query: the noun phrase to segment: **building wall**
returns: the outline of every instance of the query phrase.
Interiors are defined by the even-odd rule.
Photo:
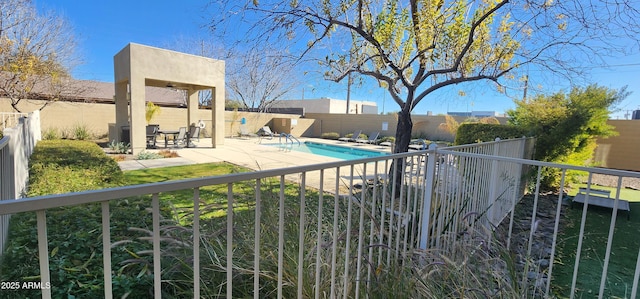
[[[51,129],[71,131],[75,126],[85,126],[95,135],[99,137],[107,136],[111,140],[115,139],[115,135],[120,133],[122,128],[115,128],[115,104],[68,102],[59,101],[49,103],[41,112],[41,126],[43,131]],[[297,119],[297,124],[290,129],[292,135],[299,136],[309,136],[314,134],[313,127],[315,121],[311,119],[300,119],[298,115],[278,114],[272,114],[225,111],[225,137],[235,136],[239,135],[242,118],[245,118],[245,125],[248,132],[256,132],[263,126],[270,126],[273,118],[284,118]],[[176,130],[185,124],[187,117],[187,109],[162,107],[159,113],[151,120],[151,124],[159,124],[161,129]],[[203,132],[206,136],[210,136],[211,128],[211,111],[207,109],[198,109],[196,119],[204,121],[205,125]],[[22,100],[18,106],[22,112],[31,112],[41,108],[45,102],[37,100]],[[0,111],[11,112],[12,108],[8,99],[0,99]]]
[[[596,141],[598,145],[596,150],[594,159],[597,165],[602,167],[625,170],[640,171],[640,160],[638,157],[638,151],[640,148],[640,120],[609,120],[608,124],[614,126],[619,135],[607,138],[601,138]]]
[[[396,115],[363,114],[352,115],[338,114],[331,114],[307,113],[306,118],[315,119],[318,124],[321,128],[321,132],[336,132],[342,136],[352,133],[356,130],[362,130],[364,134],[368,135],[372,132],[379,132],[381,136],[395,136],[397,125],[397,119]],[[412,115],[413,125],[412,135],[415,137],[424,138],[435,140],[453,141],[453,136],[446,132],[439,130],[438,127],[441,123],[445,123],[445,116],[441,115],[434,116],[420,115]],[[458,121],[463,121],[466,117],[454,117]]]
[[[380,132],[380,136],[395,136],[397,120],[395,115],[363,114],[354,115],[323,113],[308,113],[304,119],[294,115],[225,111],[225,137],[238,136],[243,117],[245,117],[247,131],[256,132],[263,126],[269,126],[278,133],[285,130],[275,130],[274,127],[281,127],[283,118],[289,125],[288,131],[295,136],[312,137],[320,137],[322,133],[336,132],[342,136],[361,129],[367,136],[373,132]],[[75,126],[81,125],[86,127],[97,136],[108,136],[111,140],[118,131],[115,127],[115,106],[111,104],[60,102],[49,103],[40,113],[42,129],[72,130]],[[602,167],[636,171],[640,171],[640,161],[637,157],[637,153],[640,148],[640,120],[609,120],[609,124],[615,126],[620,135],[599,140],[594,159],[597,164]],[[452,140],[453,136],[437,129],[439,125],[445,122],[444,116],[414,115],[413,120],[414,126],[412,135],[433,140]],[[162,107],[160,113],[150,122],[160,125],[161,129],[177,129],[184,125],[187,115],[185,108],[170,108]],[[22,112],[31,112],[42,107],[45,102],[34,100],[23,100],[18,106]],[[12,112],[9,100],[0,98],[0,111]],[[210,110],[198,109],[197,119],[207,120],[210,115]],[[205,121],[204,135],[210,136],[211,121]],[[459,121],[463,121],[466,117],[455,117]],[[274,123],[274,119],[278,119],[279,123]],[[295,123],[289,119],[296,119]],[[498,118],[503,122],[504,118]]]
[[[321,98],[319,99],[293,100],[284,100],[276,102],[271,106],[274,108],[304,108],[306,113],[323,113],[346,114],[346,100],[333,99],[329,98]],[[376,102],[351,100],[350,103],[350,114],[378,114]]]

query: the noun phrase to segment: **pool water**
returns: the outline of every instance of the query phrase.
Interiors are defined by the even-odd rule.
[[[287,150],[292,150],[330,157],[345,160],[349,160],[372,157],[386,156],[388,153],[363,149],[327,144],[318,143],[306,141],[299,146],[296,144],[282,145],[278,144],[275,146],[286,147]]]

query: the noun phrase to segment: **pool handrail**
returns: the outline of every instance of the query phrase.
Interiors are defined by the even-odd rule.
[[[280,133],[279,138],[279,143],[282,144],[281,138],[284,136],[285,138],[285,143],[288,144],[289,142],[290,141],[293,146],[294,140],[298,143],[298,147],[299,145],[300,147],[301,143],[297,138],[290,134],[284,133]]]
[[[294,136],[290,134],[289,133],[287,137],[291,140],[292,145],[294,140],[298,143],[298,146],[302,145],[301,144],[301,142]]]

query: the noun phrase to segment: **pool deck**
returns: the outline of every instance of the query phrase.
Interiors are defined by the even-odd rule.
[[[265,170],[341,161],[340,159],[295,151],[284,151],[277,146],[267,146],[279,143],[277,136],[271,140],[254,138],[225,138],[225,144],[216,148],[204,147],[211,144],[210,139],[202,139],[195,144],[201,147],[189,148],[168,148],[169,150],[176,151],[181,157],[150,160],[134,160],[119,162],[120,168],[125,171],[145,168],[164,167],[204,163],[226,162],[256,170]],[[390,152],[390,147],[332,140],[315,138],[299,138],[300,142],[310,141],[321,143],[353,147],[363,149]],[[311,173],[306,178],[307,184],[313,187],[319,187],[319,175]],[[335,189],[335,180],[325,180],[324,185],[326,191]],[[340,174],[349,174],[349,169],[344,167],[340,170]],[[335,170],[327,173],[327,177],[335,177]],[[295,181],[300,181],[297,177],[292,176],[286,178]]]
[[[175,158],[148,160],[131,160],[119,162],[121,169],[125,171],[145,168],[164,167],[180,165],[220,162],[227,162],[256,170],[272,169],[339,161],[340,159],[295,151],[284,151],[277,147],[268,145],[278,144],[278,138],[272,140],[253,138],[226,138],[224,145],[214,148],[203,146],[210,143],[210,139],[202,139],[196,143],[202,147],[188,148],[170,147],[166,149],[177,152],[181,157]],[[385,152],[390,152],[390,147],[349,142],[314,138],[300,138],[300,142],[311,141],[319,143],[329,144]],[[152,152],[165,149],[161,148],[155,150],[147,150]]]

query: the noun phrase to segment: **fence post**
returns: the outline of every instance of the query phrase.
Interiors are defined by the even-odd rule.
[[[426,183],[425,185],[424,200],[421,221],[421,231],[419,249],[427,249],[429,238],[429,230],[430,220],[431,204],[433,195],[434,185],[436,174],[435,175],[436,167],[436,144],[432,143],[429,146],[427,156],[428,154],[427,165],[425,172]]]
[[[490,180],[489,190],[488,201],[489,199],[488,205],[487,218],[493,225],[494,219],[494,212],[495,204],[497,197],[497,182],[496,178],[498,177],[498,160],[492,160],[491,164],[491,168],[489,178],[494,178]],[[493,156],[499,156],[500,151],[500,138],[496,138],[493,149]]]

